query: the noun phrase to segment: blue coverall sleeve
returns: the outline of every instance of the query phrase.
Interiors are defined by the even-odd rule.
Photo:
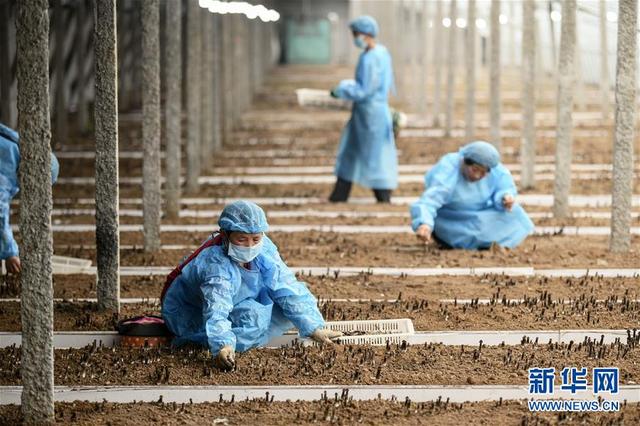
[[[228,318],[233,308],[233,285],[228,277],[220,276],[223,274],[207,274],[201,288],[204,300],[202,310],[203,319],[209,347],[213,356],[216,356],[222,347],[228,345],[235,349],[236,343],[236,337],[231,328],[231,322]]]
[[[9,220],[10,216],[10,203],[11,197],[7,192],[0,189],[0,227],[1,225],[0,234],[0,259],[7,259],[7,258],[19,255],[19,251],[18,246],[13,236]]]
[[[425,184],[426,188],[419,200],[411,205],[410,210],[412,221],[412,228],[415,232],[422,225],[427,225],[433,231],[437,212],[448,200],[457,182],[459,173],[459,162],[455,160],[459,157],[455,155],[451,157],[447,156],[443,157],[425,177]]]
[[[492,200],[496,209],[503,211],[505,210],[502,201],[506,195],[517,196],[517,189],[511,173],[501,164],[491,170],[491,174],[495,173],[496,186],[493,194],[492,195]]]
[[[383,72],[382,65],[379,58],[371,54],[362,59],[363,62],[361,67],[358,67],[358,72],[356,76],[356,80],[344,80],[339,83],[336,92],[339,98],[359,102],[367,100],[373,96],[383,82]]]
[[[11,200],[19,190],[17,173],[20,160],[19,148],[17,144],[8,138],[9,136],[17,138],[17,134],[11,133],[7,133],[11,130],[3,126],[0,130],[0,259],[6,259],[10,257],[19,255],[18,246],[14,238],[10,225],[10,204]]]
[[[325,323],[317,305],[317,301],[303,282],[298,281],[294,274],[286,265],[281,258],[276,247],[272,242],[268,241],[266,245],[269,255],[274,261],[276,270],[273,279],[270,290],[272,298],[280,307],[285,317],[291,321],[298,329],[301,336],[309,336],[318,328],[323,327]]]

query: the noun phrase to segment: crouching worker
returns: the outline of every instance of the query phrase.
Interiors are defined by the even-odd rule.
[[[445,247],[467,249],[483,249],[495,244],[508,248],[516,247],[533,231],[534,226],[523,208],[516,203],[517,190],[510,172],[500,162],[500,154],[490,143],[479,141],[463,146],[459,152],[447,154],[427,173],[425,180],[425,191],[418,201],[411,205],[412,227],[418,238],[427,244],[433,237]]]
[[[308,336],[319,343],[328,343],[342,333],[324,329],[324,321],[318,309],[316,300],[304,284],[298,280],[281,259],[274,243],[264,233],[269,229],[264,211],[256,204],[246,201],[237,201],[226,206],[220,215],[218,223],[220,231],[216,233],[170,274],[162,294],[162,315],[170,331],[175,335],[174,344],[179,345],[189,342],[208,346],[215,359],[215,365],[222,369],[232,369],[235,364],[235,351],[241,352],[266,345],[271,338],[281,335],[290,328],[297,327],[301,336]]]
[[[19,256],[19,249],[13,235],[10,223],[10,205],[12,198],[20,191],[18,173],[20,162],[20,155],[19,136],[17,132],[10,128],[0,123],[0,259],[5,261],[7,272],[14,274],[21,273],[21,264]],[[51,179],[52,184],[56,182],[59,171],[59,163],[55,156],[51,152],[51,161],[50,165]]]

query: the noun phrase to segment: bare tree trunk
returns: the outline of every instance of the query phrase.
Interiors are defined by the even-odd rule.
[[[535,187],[535,159],[536,155],[535,142],[535,101],[536,67],[535,22],[535,5],[534,0],[524,0],[523,5],[522,59],[522,99],[523,121],[523,132],[521,152],[521,163],[522,167],[521,178],[521,186],[525,189]]]
[[[64,7],[61,0],[56,0],[54,9],[55,25],[55,87],[55,114],[54,114],[56,125],[55,132],[57,145],[65,143],[68,137],[68,125],[66,92],[65,81],[65,61],[66,57],[65,40],[66,28]]]
[[[602,111],[603,119],[607,120],[609,118],[611,110],[610,101],[610,82],[608,62],[608,51],[607,30],[606,7],[605,0],[599,0],[600,46],[600,83],[602,102]]]
[[[457,52],[456,45],[456,38],[457,0],[451,0],[450,7],[450,14],[451,24],[449,28],[449,40],[447,87],[447,98],[446,103],[447,107],[445,121],[445,137],[450,137],[452,131],[455,100],[454,96],[455,88],[455,78],[456,56]]]
[[[476,38],[476,27],[475,23],[476,17],[476,4],[475,0],[469,0],[467,5],[468,11],[467,21],[466,42],[465,62],[466,68],[466,98],[465,121],[465,136],[467,142],[474,140],[475,118],[475,108],[476,72],[475,68],[476,64],[476,54],[475,50]]]
[[[441,127],[440,117],[441,111],[442,74],[443,63],[442,54],[442,47],[444,28],[442,23],[443,17],[442,2],[438,1],[436,4],[436,16],[434,22],[434,47],[433,51],[434,67],[434,82],[433,105],[433,127]]]
[[[429,68],[428,60],[429,54],[429,43],[430,39],[429,30],[429,3],[426,1],[422,1],[422,19],[420,24],[421,32],[421,47],[422,45],[421,56],[420,83],[419,110],[422,115],[426,115],[427,111],[428,78],[427,80]]]
[[[582,53],[580,43],[580,38],[576,38],[575,55],[575,63],[574,70],[576,77],[575,103],[576,109],[582,111],[586,110],[585,89],[583,75]],[[576,15],[576,34],[580,34],[579,14],[577,10]]]
[[[91,19],[90,15],[86,13],[86,7],[85,0],[81,0],[77,2],[76,11],[76,20],[75,61],[77,76],[77,94],[78,128],[81,133],[86,132],[89,127],[89,108],[86,96],[85,64],[87,59],[87,40],[85,28],[87,21]]]
[[[537,3],[534,3],[535,35],[535,45],[537,50],[536,59],[536,73],[537,77],[536,81],[537,99],[544,99],[545,93],[545,86],[546,78],[544,58],[544,53],[541,48],[542,46],[542,39],[541,32],[540,23],[535,14],[538,7]]]
[[[515,68],[516,64],[516,33],[515,28],[516,2],[512,1],[508,3],[510,11],[509,22],[510,38],[509,42],[510,52],[510,65]]]
[[[119,312],[120,277],[119,272],[120,261],[119,252],[119,223],[118,116],[117,84],[116,9],[116,0],[96,0],[95,57],[95,88],[96,92],[95,107],[96,168],[95,181],[97,270],[97,290],[98,304],[101,309]]]
[[[47,0],[24,0],[18,2],[17,29],[18,129],[21,137],[20,146],[21,159],[19,174],[21,194],[20,219],[22,272],[20,276],[22,340],[21,348],[22,410],[25,423],[30,424],[54,423],[53,295],[51,258],[52,254],[51,214],[52,206],[51,174],[48,170],[51,164],[49,101],[49,21]]]
[[[0,1],[0,22],[6,23],[0,26],[0,121],[10,126],[14,125],[11,119],[11,108],[12,98],[11,94],[12,76],[11,64],[13,60],[11,56],[10,41],[11,15],[11,6],[9,1]]]
[[[223,131],[223,140],[225,144],[231,143],[232,121],[232,115],[234,99],[232,83],[234,79],[233,70],[233,58],[232,23],[231,16],[227,15],[220,16],[221,38],[221,45],[222,47],[221,56],[224,60],[221,61],[222,71],[222,100],[221,104],[222,108],[221,122]]]
[[[160,121],[160,60],[159,37],[159,0],[143,0],[141,12],[142,34],[142,73],[143,119],[143,150],[144,154],[143,167],[143,205],[144,227],[144,247],[146,252],[154,252],[160,249],[161,186],[160,143],[161,130]]]
[[[560,54],[558,72],[557,134],[555,164],[555,177],[553,215],[557,218],[566,218],[569,214],[569,197],[571,185],[572,139],[572,126],[573,94],[575,81],[574,64],[575,45],[576,35],[575,28],[576,6],[576,0],[567,0],[562,3],[562,18],[560,48]]]
[[[613,155],[613,173],[611,234],[610,249],[614,252],[629,252],[631,245],[631,222],[634,170],[634,143],[636,104],[637,42],[637,0],[619,0],[618,23],[615,112],[615,135]]]
[[[552,78],[555,76],[558,70],[558,59],[556,43],[555,30],[555,23],[552,17],[551,13],[553,9],[552,4],[553,4],[550,0],[548,3],[548,11],[550,35],[551,49],[551,73]]]
[[[213,88],[213,40],[212,31],[213,15],[207,10],[201,9],[201,32],[202,36],[201,63],[202,90],[201,97],[201,112],[202,118],[200,123],[201,129],[201,171],[205,171],[211,166],[213,149],[213,133],[214,129],[213,114],[214,93]]]
[[[500,46],[501,40],[500,22],[499,21],[501,5],[499,0],[492,0],[491,7],[491,31],[490,38],[491,42],[490,65],[490,141],[500,152],[501,146],[501,100],[500,96],[501,64]]]
[[[165,114],[166,154],[166,208],[167,216],[174,219],[179,216],[181,192],[180,182],[181,172],[181,152],[182,130],[181,122],[182,112],[182,65],[182,1],[169,1],[165,4],[167,8],[166,19],[166,58],[165,62],[166,86]]]
[[[215,152],[222,147],[222,95],[222,87],[221,54],[222,46],[221,19],[220,15],[213,15],[213,44],[212,48],[213,64],[213,121],[213,143]],[[264,64],[261,60],[261,72],[264,72]],[[263,26],[266,25],[262,23],[259,25]]]
[[[201,32],[200,23],[199,6],[197,2],[188,1],[187,6],[187,76],[187,138],[186,153],[187,159],[186,182],[186,190],[192,194],[198,191],[199,187],[198,179],[200,175],[201,166],[200,161],[201,152],[200,147],[201,137],[200,130],[201,112],[200,108],[201,84],[200,62],[201,48]]]

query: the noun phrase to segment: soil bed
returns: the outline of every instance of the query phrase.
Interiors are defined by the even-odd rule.
[[[367,268],[380,266],[395,267],[461,267],[532,266],[538,268],[638,268],[640,256],[636,248],[628,253],[613,253],[609,251],[608,236],[533,236],[528,238],[518,247],[512,250],[486,250],[482,251],[444,250],[434,245],[422,246],[412,234],[343,234],[311,231],[298,233],[270,233],[269,235],[279,248],[281,254],[289,266],[342,266]],[[121,244],[138,245],[138,250],[122,250],[121,259],[122,265],[143,266],[147,265],[174,266],[191,250],[162,250],[155,254],[145,253],[142,249],[143,240],[141,231],[121,233]],[[65,233],[56,231],[54,238],[55,254],[75,256],[95,260],[95,249],[77,249],[64,246],[96,241],[93,232]],[[181,232],[166,232],[161,235],[162,244],[186,244],[195,248],[207,237],[207,233]],[[638,247],[640,237],[633,236],[632,247]]]
[[[494,302],[488,305],[472,303],[442,304],[432,300],[413,298],[392,302],[321,302],[320,309],[325,319],[330,321],[406,318],[412,319],[415,329],[420,331],[439,330],[579,329],[611,329],[636,328],[640,322],[640,303],[624,297],[613,296],[606,301],[598,301],[585,295],[569,303],[559,300],[553,300],[550,295],[543,294],[540,298],[532,297],[520,302],[511,302],[497,292]],[[54,329],[61,331],[114,330],[118,317],[112,314],[100,312],[95,303],[62,301],[54,303]],[[20,302],[2,302],[0,306],[0,331],[20,331]],[[120,318],[149,314],[159,314],[159,305],[148,303],[122,304]]]
[[[555,413],[533,414],[529,412],[526,401],[513,401],[452,404],[441,401],[426,403],[415,403],[404,401],[347,401],[330,398],[325,401],[303,402],[268,402],[264,400],[199,404],[148,403],[125,404],[80,402],[56,404],[56,423],[85,425],[106,424],[144,424],[150,422],[164,424],[201,425],[204,420],[233,425],[260,424],[269,425],[310,424],[328,424],[351,425],[359,423],[367,425],[382,424],[407,425],[451,425],[480,424],[503,425],[533,425],[562,424],[603,425],[640,424],[640,406],[636,404],[623,405],[618,413]],[[10,424],[20,424],[22,419],[18,405],[0,406],[0,416]]]
[[[511,300],[551,295],[553,300],[561,298],[567,300],[582,297],[604,299],[616,295],[625,296],[630,299],[640,299],[640,281],[636,278],[607,278],[599,277],[565,278],[530,277],[511,277],[498,275],[468,276],[396,277],[363,273],[354,277],[338,276],[307,276],[300,274],[299,279],[307,283],[313,294],[320,299],[368,298],[375,299],[417,298],[435,301],[442,299],[468,299],[475,298],[486,299],[495,298],[500,300],[504,296]],[[85,298],[96,297],[96,278],[91,275],[54,275],[54,295],[58,298]],[[158,297],[165,282],[165,276],[122,276],[121,281],[121,298]],[[0,277],[0,298],[19,297],[19,286],[17,277]]]
[[[554,367],[558,372],[567,366],[586,367],[590,375],[594,366],[615,366],[620,368],[620,385],[637,384],[639,377],[640,350],[634,338],[633,344],[615,343],[602,345],[593,341],[554,345],[526,343],[516,346],[445,346],[438,343],[412,346],[404,344],[377,347],[332,345],[323,347],[308,347],[296,346],[278,349],[255,349],[236,355],[236,370],[229,372],[222,372],[213,367],[211,355],[208,350],[200,347],[135,349],[120,347],[109,348],[90,345],[79,349],[55,349],[55,384],[60,385],[256,385],[272,384],[285,385],[310,384],[436,384],[440,385],[493,384],[527,384],[529,367]],[[20,348],[10,347],[0,350],[0,385],[20,385]],[[561,375],[556,374],[558,383]]]

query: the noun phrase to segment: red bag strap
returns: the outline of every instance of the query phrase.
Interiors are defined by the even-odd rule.
[[[203,250],[209,247],[222,245],[223,239],[222,233],[218,233],[211,238],[206,241],[191,254],[190,256],[174,269],[172,271],[167,277],[167,279],[161,293],[160,300],[162,304],[165,296],[171,285],[175,280],[182,272],[183,268],[199,255]]]

